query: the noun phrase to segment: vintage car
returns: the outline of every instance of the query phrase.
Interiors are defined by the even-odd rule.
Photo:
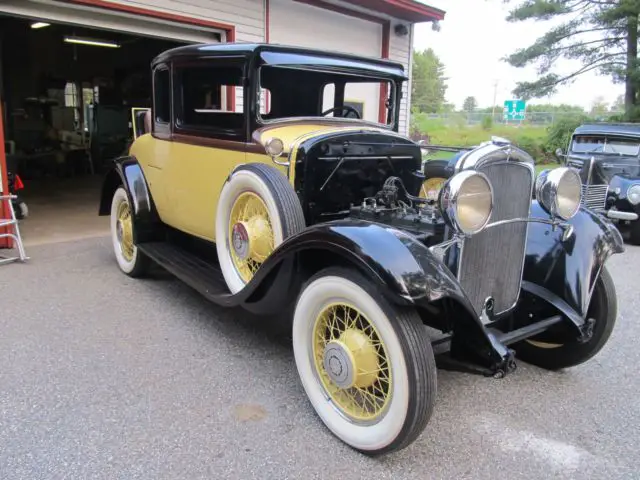
[[[499,378],[516,369],[516,357],[544,368],[557,369],[578,365],[595,355],[609,339],[617,314],[615,287],[605,265],[610,255],[624,251],[619,231],[605,219],[581,207],[580,179],[574,169],[563,167],[535,176],[532,157],[500,138],[452,155],[451,172],[434,199],[420,193],[425,182],[420,145],[398,133],[406,74],[401,63],[310,49],[264,44],[188,45],[161,53],[152,63],[153,106],[133,113],[137,136],[126,156],[117,159],[104,181],[99,214],[110,215],[113,248],[119,269],[134,278],[146,274],[151,263],[159,264],[214,303],[290,320],[294,356],[301,383],[317,415],[337,437],[358,451],[373,455],[404,448],[416,439],[431,418],[436,398],[436,350],[446,366]]]
[[[570,167],[576,168],[579,172],[582,184],[584,205],[612,220],[623,231],[628,231],[630,243],[640,246],[640,124],[626,123],[591,123],[579,126],[572,135],[566,154],[559,148],[555,154]]]

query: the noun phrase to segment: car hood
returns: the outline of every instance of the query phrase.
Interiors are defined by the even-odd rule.
[[[312,120],[288,121],[275,122],[256,130],[253,135],[253,140],[258,143],[264,145],[270,138],[278,138],[282,140],[285,148],[285,153],[288,153],[297,144],[304,140],[315,136],[333,132],[377,132],[386,133],[396,136],[398,134],[388,129],[371,125],[364,122],[360,123],[348,121],[342,121],[316,119]]]

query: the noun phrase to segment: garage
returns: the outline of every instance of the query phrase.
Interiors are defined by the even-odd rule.
[[[7,194],[9,173],[17,174],[24,188],[18,192],[28,207],[28,217],[20,221],[20,229],[26,245],[108,234],[108,222],[96,214],[101,180],[112,159],[125,151],[132,138],[131,108],[150,106],[149,62],[160,51],[184,44],[225,42],[278,43],[347,52],[398,61],[410,72],[413,24],[423,22],[434,22],[443,19],[445,13],[414,0],[36,0],[3,0],[0,4],[0,193]],[[347,92],[350,105],[368,120],[379,121],[385,95],[378,82]],[[409,121],[410,87],[406,84],[400,108],[400,132],[406,133]],[[232,109],[241,107],[241,91],[220,100]],[[8,229],[0,223],[0,250],[11,244],[1,235]],[[0,201],[0,219],[8,217],[8,211]],[[330,92],[326,92],[326,105],[332,105]]]
[[[187,27],[159,19],[144,19],[109,10],[98,16],[84,6],[33,2],[21,0],[0,5],[1,59],[0,81],[7,172],[25,188],[19,191],[22,200],[16,209],[19,216],[27,215],[20,223],[22,236],[27,245],[103,234],[108,225],[95,214],[101,181],[113,158],[125,152],[132,138],[131,107],[148,107],[151,101],[149,64],[152,58],[164,50],[189,43],[223,41],[226,31],[196,26]]]

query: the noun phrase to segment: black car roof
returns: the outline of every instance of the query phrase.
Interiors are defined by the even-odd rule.
[[[607,134],[633,136],[640,136],[640,123],[623,123],[601,122],[585,123],[576,128],[574,134]]]
[[[163,52],[153,59],[152,66],[178,59],[200,59],[213,58],[234,55],[242,55],[248,57],[260,57],[263,63],[275,65],[336,67],[336,69],[355,69],[369,73],[395,77],[408,78],[401,63],[385,59],[364,56],[346,53],[301,47],[276,44],[254,43],[212,43],[210,44],[196,44],[178,47]]]

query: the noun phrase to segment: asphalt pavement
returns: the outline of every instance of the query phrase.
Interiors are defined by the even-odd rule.
[[[410,448],[382,458],[369,458],[346,447],[325,428],[308,403],[297,376],[289,338],[280,330],[273,331],[267,322],[242,311],[220,309],[162,271],[148,280],[132,280],[119,272],[105,238],[30,247],[30,263],[0,266],[0,479],[288,479],[380,479],[545,478],[605,479],[640,478],[640,374],[640,348],[639,247],[627,246],[627,252],[611,259],[610,267],[619,295],[619,320],[609,343],[597,357],[585,365],[559,373],[547,372],[521,362],[516,373],[500,380],[440,370],[437,407],[428,428]]]

